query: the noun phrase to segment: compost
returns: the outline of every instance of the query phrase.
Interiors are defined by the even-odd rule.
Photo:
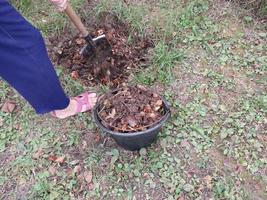
[[[111,46],[111,49],[103,44],[95,56],[85,57],[80,54],[80,50],[85,44],[85,40],[81,37],[79,35],[69,38],[67,33],[63,38],[54,37],[49,39],[53,46],[51,56],[56,64],[67,68],[72,78],[81,80],[85,85],[106,84],[110,84],[114,86],[117,86],[125,81],[134,69],[137,69],[141,66],[145,66],[149,59],[147,53],[149,49],[153,48],[153,43],[150,39],[139,36],[138,32],[130,31],[130,25],[122,22],[117,16],[109,12],[105,12],[100,14],[99,18],[92,27],[94,27],[94,31],[90,33],[94,38],[104,33]]]
[[[164,114],[164,103],[160,96],[153,92],[142,86],[133,86],[131,87],[125,87],[118,90],[117,91],[105,96],[100,99],[98,110],[98,115],[102,123],[105,127],[110,129],[114,131],[125,133],[131,133],[139,131],[144,131],[155,125],[163,118]]]

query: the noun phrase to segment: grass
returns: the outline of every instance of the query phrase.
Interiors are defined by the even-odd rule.
[[[162,200],[191,199],[227,199],[242,200],[267,199],[266,188],[267,181],[265,173],[267,164],[266,147],[267,98],[266,93],[266,27],[246,12],[246,20],[243,13],[236,13],[234,5],[217,1],[194,0],[190,1],[176,0],[158,1],[153,5],[144,0],[137,1],[103,0],[98,2],[91,13],[87,13],[82,5],[87,3],[81,0],[70,1],[83,16],[92,16],[108,10],[114,12],[123,20],[131,24],[130,36],[136,32],[143,36],[150,36],[156,45],[152,52],[151,60],[148,67],[139,72],[134,73],[130,82],[136,82],[153,87],[164,95],[172,106],[172,118],[162,130],[157,141],[151,147],[135,152],[128,152],[117,146],[113,140],[98,131],[90,114],[82,114],[67,120],[55,120],[47,116],[37,116],[26,102],[4,82],[0,82],[0,105],[7,99],[14,100],[17,106],[13,114],[0,112],[0,199],[154,199]],[[70,27],[63,14],[56,12],[47,2],[23,0],[25,1],[13,1],[16,7],[48,37]],[[73,79],[58,65],[57,71],[63,86],[69,95],[76,95],[88,88]],[[64,163],[50,161],[54,157],[64,156]],[[106,86],[98,86],[97,91],[106,91]],[[92,180],[84,179],[89,172],[92,173]]]
[[[40,0],[35,1],[27,0],[23,0],[19,1],[11,0],[12,5],[13,5],[21,12],[24,17],[32,23],[38,28],[39,28],[44,35],[59,34],[69,23],[64,14],[59,12],[56,12],[55,8],[48,2],[44,2]],[[85,13],[81,11],[80,10],[85,1],[83,0],[72,0],[71,3],[73,7],[74,8],[81,12],[79,12],[81,16],[85,16]]]

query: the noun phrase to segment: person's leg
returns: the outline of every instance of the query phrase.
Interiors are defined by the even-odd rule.
[[[37,113],[41,114],[56,110],[64,109],[68,106],[70,101],[65,94],[60,84],[54,69],[48,57],[46,49],[40,32],[28,22],[5,0],[0,0],[0,76],[5,80],[21,94],[33,107]]]

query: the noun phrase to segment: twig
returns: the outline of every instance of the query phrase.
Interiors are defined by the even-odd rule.
[[[124,116],[121,115],[119,116],[118,116],[109,124],[112,124],[113,129],[114,128],[116,127],[113,127],[113,123],[120,118]]]
[[[106,108],[105,105],[104,105],[102,109],[98,112],[98,115]]]
[[[130,108],[124,103],[126,102],[120,101],[128,110],[130,112],[131,112]]]

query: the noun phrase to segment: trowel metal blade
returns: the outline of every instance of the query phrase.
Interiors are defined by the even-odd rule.
[[[89,57],[93,55],[94,55],[95,51],[94,47],[92,47],[92,46],[88,44],[86,45],[81,49],[79,53],[82,55],[86,56],[90,56]],[[94,43],[95,41],[95,43],[97,47],[99,42],[100,44],[101,40],[107,40],[105,35],[103,35],[105,34],[101,35],[95,38],[93,38]]]

